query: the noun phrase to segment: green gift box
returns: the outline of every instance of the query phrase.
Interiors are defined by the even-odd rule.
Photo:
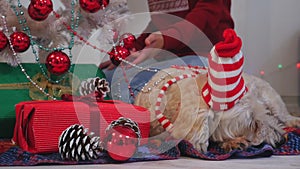
[[[0,139],[7,139],[12,137],[15,123],[15,105],[20,102],[24,101],[35,100],[45,100],[50,99],[46,95],[42,93],[33,85],[29,81],[19,67],[13,67],[5,63],[0,63],[0,119]],[[52,83],[47,80],[46,76],[43,75],[39,64],[33,63],[22,63],[23,66],[29,76],[41,87],[46,91],[57,98],[62,94],[68,93],[71,94],[79,94],[76,93],[81,81],[96,77],[105,78],[105,74],[95,65],[91,64],[79,64],[73,65],[69,73],[60,77],[52,76],[50,79],[59,80],[59,83]],[[110,99],[106,97],[105,99]]]

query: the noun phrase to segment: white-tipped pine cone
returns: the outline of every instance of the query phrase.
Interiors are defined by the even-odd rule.
[[[69,127],[65,130],[64,130],[59,138],[59,152],[62,158],[62,159],[67,160],[77,161],[88,160],[97,159],[97,158],[99,154],[103,149],[101,144],[100,137],[94,136],[93,137],[93,133],[88,133],[88,129],[85,128],[81,125],[76,124]]]
[[[79,92],[81,96],[84,96],[90,94],[94,92],[98,92],[101,96],[105,97],[108,92],[110,92],[109,83],[105,80],[107,79],[97,77],[95,78],[90,78],[86,80],[81,82],[81,84],[79,88]]]

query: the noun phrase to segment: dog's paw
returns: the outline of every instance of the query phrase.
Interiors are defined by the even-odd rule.
[[[250,142],[244,137],[237,137],[237,138],[222,142],[223,143],[219,143],[221,144],[221,148],[223,149],[227,152],[229,152],[233,150],[244,150],[248,148],[250,144]]]
[[[293,118],[287,121],[286,124],[287,127],[293,127],[300,128],[300,118],[298,117],[293,117]]]
[[[205,143],[201,142],[194,144],[193,145],[195,149],[202,153],[206,153],[208,149],[209,144],[208,140],[207,142],[203,142]]]

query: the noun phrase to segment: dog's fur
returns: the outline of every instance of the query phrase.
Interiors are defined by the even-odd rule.
[[[228,151],[238,148],[243,149],[253,145],[258,145],[265,142],[275,146],[282,141],[284,133],[283,127],[300,127],[300,118],[294,117],[290,115],[284,103],[278,93],[265,81],[261,79],[244,73],[243,77],[248,88],[248,92],[231,110],[216,112],[209,108],[202,98],[201,93],[202,88],[207,80],[206,73],[198,75],[196,78],[188,78],[180,81],[170,87],[166,92],[163,102],[163,113],[174,125],[171,135],[175,138],[180,139],[185,139],[192,143],[194,147],[203,152],[207,151],[209,140],[221,143],[224,149]],[[169,80],[176,76],[184,74],[192,74],[191,70],[181,70],[174,68],[169,68],[161,71],[156,74],[136,97],[135,104],[141,106],[148,108],[152,114],[151,119],[151,127],[150,136],[155,136],[167,132],[155,118],[155,106],[161,87]],[[168,71],[168,76],[165,75]]]

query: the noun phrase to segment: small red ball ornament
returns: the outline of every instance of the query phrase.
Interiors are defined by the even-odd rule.
[[[31,0],[31,4],[32,4],[34,9],[38,11],[37,12],[41,15],[48,15],[52,12],[53,8],[53,4],[51,0]]]
[[[80,0],[79,3],[82,9],[90,13],[94,13],[98,11],[102,8],[103,8],[104,4],[103,5],[102,0]]]
[[[32,0],[28,8],[28,13],[31,18],[35,20],[40,21],[46,19],[48,16],[53,10],[53,4],[51,0]]]
[[[296,66],[298,70],[299,68],[300,70],[300,62],[299,63],[298,62]]]
[[[111,129],[107,132],[106,139],[106,149],[108,153],[111,158],[117,161],[125,161],[132,157],[136,151],[138,144],[138,139],[137,135],[134,130],[127,126],[121,126],[116,126]]]
[[[134,48],[134,44],[136,40],[135,36],[133,34],[129,33],[126,33],[122,35],[120,39],[121,39],[122,42],[123,40],[123,46],[128,49],[130,50],[130,49]]]
[[[104,7],[105,7],[109,4],[109,0],[101,0],[103,8]]]
[[[27,50],[29,48],[30,44],[30,39],[28,35],[22,32],[15,32],[10,35],[10,39],[14,50],[16,51],[14,52],[23,52]]]
[[[109,53],[111,62],[115,65],[118,66],[121,62],[120,57],[121,59],[125,59],[130,55],[130,51],[124,47],[120,46],[115,46],[117,47],[113,47],[115,48]]]
[[[65,73],[69,70],[71,64],[70,61],[69,57],[64,52],[58,51],[54,51],[49,54],[46,59],[46,66],[48,71],[52,74],[57,75],[61,75]]]
[[[38,14],[38,12],[34,9],[32,4],[30,4],[28,8],[28,14],[32,19],[37,21],[41,21],[45,20],[48,16],[49,15],[42,15]]]
[[[5,34],[1,31],[0,32],[0,51],[1,51],[6,48],[6,47],[8,43],[8,39]]]

